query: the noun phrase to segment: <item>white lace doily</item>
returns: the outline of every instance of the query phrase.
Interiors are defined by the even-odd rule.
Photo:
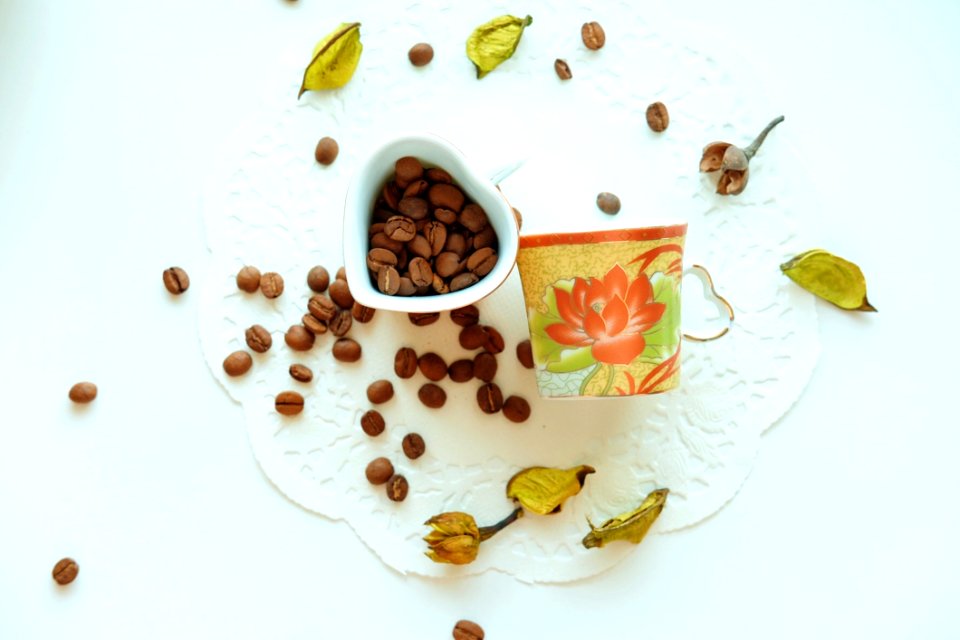
[[[510,9],[506,6],[451,10],[431,1],[385,11],[371,7],[341,18],[360,21],[364,52],[354,79],[342,90],[296,98],[300,69],[291,68],[287,103],[250,129],[206,194],[204,213],[212,258],[202,295],[199,325],[202,346],[212,373],[242,407],[254,454],[270,480],[294,502],[331,518],[344,519],[385,563],[402,572],[434,576],[461,575],[497,569],[525,581],[568,581],[609,569],[635,547],[624,542],[589,551],[581,546],[588,517],[597,523],[633,507],[654,487],[672,490],[654,533],[690,526],[715,512],[734,496],[751,469],[763,432],[795,402],[812,372],[819,350],[813,299],[782,277],[777,265],[808,246],[796,234],[804,195],[790,186],[805,184],[802,164],[787,144],[790,119],[776,129],[752,163],[749,187],[740,197],[714,196],[714,178],[697,173],[700,150],[708,141],[727,140],[744,146],[776,113],[705,54],[661,39],[627,3],[604,9],[607,44],[600,52],[588,52],[579,41],[579,26],[592,15],[586,4],[538,10],[515,56],[480,82],[462,51],[471,28]],[[527,332],[518,274],[480,305],[483,323],[499,327],[507,342],[496,379],[503,391],[529,399],[533,415],[522,425],[481,413],[474,400],[477,383],[442,382],[449,400],[439,411],[423,408],[415,392],[426,379],[397,380],[392,357],[400,346],[439,353],[449,361],[469,355],[456,342],[457,327],[446,317],[426,328],[414,327],[405,316],[379,312],[369,325],[355,323],[350,335],[364,346],[358,363],[340,364],[331,356],[332,335],[322,336],[309,353],[291,351],[282,334],[306,312],[306,272],[317,263],[333,272],[341,265],[341,214],[347,180],[366,149],[397,129],[427,129],[449,138],[475,160],[493,166],[521,154],[529,163],[501,185],[506,196],[524,213],[524,232],[545,231],[558,219],[581,216],[584,225],[631,227],[660,212],[686,216],[690,224],[685,260],[705,264],[737,313],[731,334],[711,344],[684,343],[681,389],[654,397],[587,401],[539,400],[532,372],[518,366],[513,350]],[[598,470],[556,516],[527,516],[483,544],[477,561],[462,567],[435,564],[424,556],[424,520],[441,511],[467,511],[487,526],[512,511],[503,489],[513,472],[531,465],[566,467],[584,463]],[[275,345],[241,378],[226,378],[221,366],[225,355],[244,346],[244,328],[256,323],[270,329]],[[364,466],[374,457],[387,456],[411,484],[407,500],[394,504],[364,479]],[[359,418],[368,408],[365,386],[379,377],[393,380],[397,397],[378,408],[388,421],[386,433],[371,439],[359,428]],[[238,291],[234,277],[244,263],[284,275],[287,290],[276,301]],[[289,388],[303,392],[307,406],[300,416],[282,417],[273,410],[274,395]],[[646,105],[659,99],[669,107],[672,123],[663,135],[650,132],[643,117]],[[340,141],[340,156],[330,168],[315,164],[312,148],[324,134]],[[405,58],[410,44],[429,39],[438,53],[431,65],[417,70]],[[624,201],[623,211],[613,220],[595,210],[596,192],[613,191]],[[401,453],[401,438],[413,430],[425,437],[427,453],[412,462]],[[287,368],[296,361],[312,368],[316,377],[308,385],[291,380]],[[561,83],[552,70],[557,56],[569,61],[574,79]],[[695,306],[685,290],[685,318]]]

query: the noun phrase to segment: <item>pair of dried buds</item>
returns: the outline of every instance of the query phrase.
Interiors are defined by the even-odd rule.
[[[726,142],[712,142],[704,148],[700,164],[700,172],[722,171],[717,186],[717,193],[723,195],[736,195],[741,193],[746,186],[749,174],[749,162],[759,149],[770,131],[777,125],[784,120],[784,116],[779,116],[770,122],[750,145],[743,149]]]

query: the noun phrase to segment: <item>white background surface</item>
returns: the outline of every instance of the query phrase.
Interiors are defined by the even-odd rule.
[[[652,637],[957,637],[958,562],[956,369],[960,355],[952,333],[959,310],[953,287],[960,209],[957,205],[959,5],[934,1],[908,8],[890,2],[807,2],[776,10],[767,2],[650,4],[650,20],[676,41],[687,41],[723,60],[725,50],[750,58],[767,95],[789,118],[780,130],[810,163],[823,209],[808,212],[811,237],[864,267],[878,315],[849,315],[820,304],[823,356],[801,403],[765,436],[760,458],[737,499],[713,518],[687,531],[651,537],[619,566],[595,578],[564,586],[529,586],[497,573],[453,582],[403,577],[387,569],[346,527],[294,507],[269,485],[252,459],[238,407],[216,386],[199,353],[194,292],[172,300],[159,282],[162,269],[177,263],[199,277],[207,256],[198,203],[203,180],[230,137],[288,77],[281,77],[332,24],[349,18],[350,5],[301,1],[120,3],[0,1],[0,266],[5,292],[0,319],[0,638],[55,637],[69,627],[72,637],[445,638],[461,616],[481,622],[490,638],[567,637],[607,634]],[[80,561],[80,577],[66,590],[55,587],[49,569],[64,554]],[[81,378],[98,382],[100,397],[79,411],[66,400],[67,388]],[[572,29],[590,17],[604,23],[602,6],[591,16],[571,16]],[[514,13],[537,12],[519,2]]]

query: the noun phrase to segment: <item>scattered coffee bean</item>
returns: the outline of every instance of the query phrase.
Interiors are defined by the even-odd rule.
[[[490,353],[495,354],[501,353],[505,347],[505,343],[501,334],[494,328],[490,326],[484,326],[483,330],[487,337],[487,341],[483,346],[484,350]]]
[[[404,379],[412,378],[418,368],[418,358],[416,353],[412,348],[404,347],[397,351],[394,362],[394,370],[397,376]]]
[[[446,393],[441,387],[433,383],[425,383],[418,391],[418,396],[421,402],[426,406],[430,408],[440,408],[446,403]]]
[[[361,345],[351,338],[341,337],[334,344],[332,348],[333,357],[337,360],[343,362],[356,362],[361,358],[362,350]]]
[[[223,362],[223,368],[226,374],[232,377],[243,375],[251,368],[253,362],[250,354],[244,351],[235,351],[227,356]]]
[[[530,369],[534,368],[534,363],[532,351],[531,341],[528,339],[519,342],[516,349],[516,354],[519,361],[525,368]]]
[[[401,502],[406,498],[409,490],[409,486],[406,478],[402,475],[397,474],[390,478],[387,483],[386,490],[387,495],[390,500],[396,502]]]
[[[511,207],[514,214],[518,230],[522,229],[523,219],[521,212],[518,209]]]
[[[303,383],[311,382],[313,378],[313,371],[308,367],[301,364],[294,364],[289,367],[289,373],[292,378],[300,382],[305,382]]]
[[[432,61],[434,54],[432,46],[426,43],[418,43],[411,48],[408,53],[408,57],[410,61],[414,66],[419,67],[425,66]]]
[[[292,325],[285,334],[285,342],[290,348],[299,351],[305,351],[309,350],[314,346],[315,340],[315,336],[302,325]]]
[[[432,324],[438,320],[440,316],[440,314],[436,312],[426,313],[420,313],[412,312],[408,314],[409,321],[416,326],[424,326]]]
[[[473,375],[477,378],[485,382],[491,382],[495,377],[498,367],[497,359],[493,354],[486,352],[482,352],[476,355],[473,362]]]
[[[254,293],[259,289],[261,277],[260,271],[256,267],[250,266],[244,266],[238,273],[236,277],[236,282],[239,289],[248,293]]]
[[[565,60],[560,59],[556,59],[554,64],[554,68],[557,75],[561,80],[568,80],[572,78],[572,73],[570,68],[568,64]]]
[[[284,391],[275,396],[275,408],[278,413],[289,416],[295,415],[302,412],[304,405],[304,400],[301,394],[294,391]]]
[[[324,137],[319,140],[315,150],[315,158],[317,162],[325,166],[333,163],[337,158],[339,151],[339,145],[332,137]]]
[[[330,281],[330,277],[328,272],[323,266],[317,265],[310,269],[307,276],[307,283],[310,289],[317,293],[322,293],[328,288]]]
[[[394,395],[394,388],[390,381],[381,379],[370,384],[367,389],[367,397],[370,402],[374,404],[381,404],[390,400]]]
[[[359,302],[355,302],[352,308],[351,312],[354,320],[361,323],[367,323],[371,321],[376,313],[376,309],[363,305]]]
[[[385,421],[382,415],[377,411],[371,409],[364,413],[360,420],[361,428],[368,436],[375,437],[383,433],[385,429]]]
[[[483,629],[477,623],[467,620],[459,620],[456,624],[453,630],[453,636],[454,640],[484,640],[485,634]]]
[[[458,383],[466,382],[472,379],[474,375],[473,370],[474,362],[467,359],[461,359],[450,364],[448,368],[448,375],[451,380]]]
[[[494,383],[487,383],[479,388],[477,392],[477,401],[480,408],[484,413],[491,414],[500,411],[503,405],[503,397],[500,388]]]
[[[181,267],[170,267],[163,272],[163,282],[165,287],[171,294],[178,295],[186,291],[189,287],[190,282],[187,274]]]
[[[98,390],[96,384],[89,382],[79,382],[71,387],[68,394],[69,399],[75,403],[84,404],[91,402],[97,397]]]
[[[658,101],[649,105],[646,110],[646,120],[650,129],[656,132],[663,132],[669,125],[669,114],[666,107],[663,103]]]
[[[272,338],[270,332],[260,325],[254,325],[245,330],[245,337],[248,347],[252,350],[259,353],[265,353],[272,347]]]
[[[447,367],[446,363],[442,357],[435,353],[429,352],[420,356],[418,360],[418,367],[425,377],[434,382],[441,380],[447,375]]]
[[[464,349],[471,350],[475,350],[485,346],[489,340],[489,337],[483,326],[477,324],[466,326],[459,334],[459,343]]]
[[[381,485],[386,483],[394,474],[394,468],[390,460],[384,457],[378,457],[371,461],[367,466],[365,472],[366,477],[369,482],[374,485]]]
[[[581,32],[582,41],[587,48],[593,50],[598,50],[604,46],[605,42],[605,32],[599,23],[595,22],[590,22],[582,25]]]
[[[511,421],[518,423],[526,421],[530,417],[531,409],[529,403],[523,398],[516,396],[510,396],[504,402],[502,406],[502,410],[505,417]]]
[[[343,309],[339,311],[335,317],[328,323],[328,327],[331,333],[338,337],[344,337],[349,331],[351,329],[353,320],[351,311]]]
[[[451,310],[450,313],[451,320],[456,324],[462,327],[465,327],[477,324],[479,321],[479,311],[477,307],[473,305],[469,305],[461,308]]]
[[[273,272],[268,272],[261,275],[260,287],[261,291],[266,298],[273,299],[278,297],[284,292],[284,280],[280,274]]]
[[[326,333],[328,329],[328,327],[326,323],[317,319],[312,315],[308,313],[303,315],[301,321],[304,327],[309,331],[315,335],[320,335]]]
[[[348,285],[346,279],[337,279],[330,284],[328,290],[328,295],[333,302],[342,309],[351,309],[354,303],[354,299],[351,293]]]
[[[322,322],[327,323],[337,315],[338,311],[337,307],[332,300],[323,295],[314,295],[309,299],[307,307],[310,314]]]
[[[405,455],[411,459],[416,459],[423,455],[425,451],[425,443],[423,437],[416,433],[409,433],[402,439],[402,448]]]
[[[52,571],[52,578],[60,585],[66,585],[72,583],[76,578],[79,571],[79,567],[76,561],[70,558],[64,558],[56,563]]]
[[[615,215],[621,210],[621,204],[619,198],[614,194],[607,192],[602,192],[598,194],[596,201],[598,208],[603,212],[610,215]]]

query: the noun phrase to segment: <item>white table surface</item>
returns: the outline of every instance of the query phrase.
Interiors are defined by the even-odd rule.
[[[305,511],[285,500],[263,476],[250,453],[240,411],[210,376],[198,347],[194,289],[173,300],[159,282],[162,269],[177,263],[199,278],[208,257],[197,200],[216,155],[270,93],[289,81],[277,75],[329,26],[350,16],[350,4],[316,0],[222,0],[153,2],[0,0],[0,274],[4,291],[0,321],[0,638],[446,638],[459,617],[479,621],[489,637],[954,638],[960,634],[955,608],[960,591],[957,460],[960,455],[955,324],[960,312],[954,285],[958,237],[960,5],[952,1],[908,3],[812,0],[782,8],[770,2],[650,2],[649,18],[673,39],[713,53],[747,56],[769,97],[789,118],[782,130],[809,163],[823,209],[803,213],[818,244],[860,263],[867,275],[876,315],[847,314],[818,303],[824,353],[800,403],[766,435],[754,470],[736,499],[713,518],[680,533],[651,536],[618,567],[594,578],[561,586],[531,586],[496,573],[460,580],[408,578],[386,568],[346,525]],[[78,379],[93,379],[101,390],[94,404],[79,410],[66,401],[66,390]],[[76,583],[59,589],[50,578],[51,567],[62,556],[76,557],[82,569]],[[521,1],[513,13],[536,12]]]

